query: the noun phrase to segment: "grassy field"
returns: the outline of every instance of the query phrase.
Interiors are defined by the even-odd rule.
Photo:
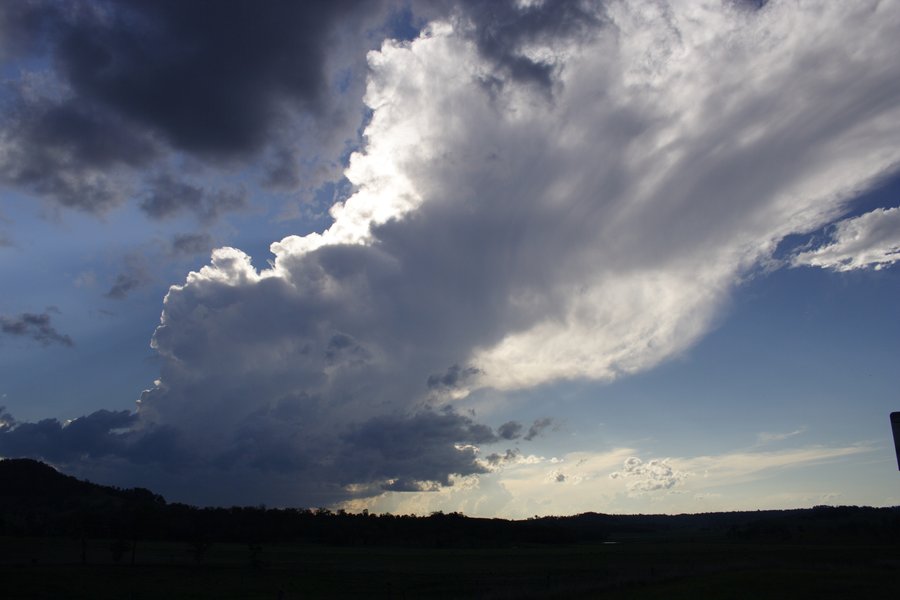
[[[896,546],[845,546],[736,543],[708,541],[648,542],[484,549],[342,548],[302,545],[268,545],[252,551],[247,545],[211,544],[198,564],[194,549],[183,543],[138,543],[133,566],[129,551],[118,564],[113,561],[109,540],[91,540],[86,547],[86,565],[81,562],[82,545],[78,539],[0,539],[0,596],[7,598],[235,598],[593,598],[837,598],[896,598],[900,587],[900,549]]]

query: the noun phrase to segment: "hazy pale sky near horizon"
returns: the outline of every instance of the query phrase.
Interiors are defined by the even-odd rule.
[[[0,4],[0,273],[0,457],[39,457],[65,472],[105,484],[148,487],[175,501],[219,505],[328,506],[398,512],[460,511],[473,515],[514,517],[585,512],[694,512],[839,504],[900,505],[900,481],[888,417],[900,400],[900,2],[460,0],[286,3],[80,0]]]

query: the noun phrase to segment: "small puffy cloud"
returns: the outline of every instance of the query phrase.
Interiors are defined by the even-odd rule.
[[[634,456],[627,458],[624,462],[621,470],[613,472],[608,476],[612,479],[626,479],[629,492],[637,494],[671,489],[683,481],[689,475],[685,472],[675,470],[670,463],[670,459],[655,459],[645,462]]]
[[[886,209],[880,208],[860,216],[840,221],[835,225],[830,242],[816,249],[801,252],[794,256],[792,262],[793,266],[813,266],[836,271],[848,271],[871,268],[877,270],[889,267],[900,260],[900,207]]]
[[[58,344],[71,347],[74,343],[71,337],[58,331],[51,323],[50,310],[43,313],[22,313],[17,316],[10,316],[0,315],[0,332],[10,336],[29,338],[39,342],[44,345]]]

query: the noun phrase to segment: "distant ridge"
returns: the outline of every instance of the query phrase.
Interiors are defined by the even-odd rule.
[[[900,544],[900,507],[880,508],[850,506],[672,515],[613,515],[591,512],[565,517],[541,517],[519,521],[467,517],[459,513],[434,513],[427,517],[344,513],[323,509],[267,509],[263,507],[204,508],[167,503],[163,497],[143,488],[123,489],[82,481],[62,473],[39,461],[28,459],[0,459],[0,536],[65,536],[139,539],[280,542],[297,541],[343,545],[406,545],[436,547],[477,547],[532,543],[545,544],[582,542],[725,538],[737,541],[828,543],[839,541],[886,541]]]

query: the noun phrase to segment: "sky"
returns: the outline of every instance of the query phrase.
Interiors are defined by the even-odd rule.
[[[268,2],[37,1],[0,3],[0,457],[36,457],[69,474],[104,484],[147,487],[171,500],[195,504],[320,507],[421,514],[440,511],[511,518],[582,513],[672,513],[900,503],[900,482],[888,415],[900,405],[900,22],[900,4],[892,2],[487,0]]]

